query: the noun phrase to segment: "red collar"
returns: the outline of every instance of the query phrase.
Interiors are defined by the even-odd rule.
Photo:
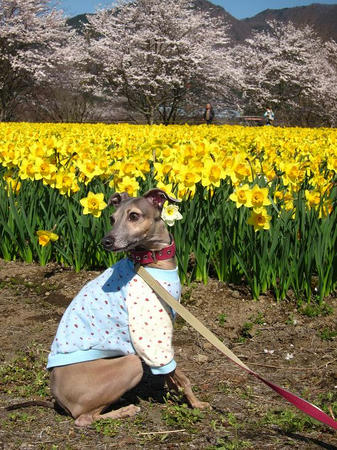
[[[134,250],[130,251],[129,256],[131,260],[136,263],[143,264],[147,264],[154,263],[161,260],[165,260],[173,258],[175,256],[176,250],[175,242],[172,239],[172,243],[168,246],[160,250],[156,251],[136,251]]]

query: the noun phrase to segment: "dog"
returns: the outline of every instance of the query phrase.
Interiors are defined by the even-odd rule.
[[[142,264],[175,298],[179,300],[181,289],[175,257],[175,245],[161,217],[164,203],[177,201],[159,189],[152,189],[140,197],[129,197],[127,193],[114,193],[109,200],[108,206],[114,206],[115,211],[110,218],[112,228],[101,241],[105,250],[116,252],[130,252],[128,257],[121,260],[83,287],[68,307],[61,320],[49,354],[47,367],[51,373],[51,390],[56,402],[74,418],[76,426],[86,426],[97,420],[105,418],[121,418],[135,415],[141,409],[133,404],[105,413],[109,406],[117,402],[124,393],[132,389],[141,381],[143,374],[143,361],[147,364],[154,375],[164,375],[168,387],[184,394],[191,408],[209,408],[209,403],[199,401],[192,391],[191,384],[186,375],[176,367],[172,345],[172,321],[174,313],[135,272],[134,263]]]

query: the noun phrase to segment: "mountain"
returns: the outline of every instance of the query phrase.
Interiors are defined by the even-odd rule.
[[[275,20],[282,22],[292,22],[297,26],[303,26],[307,25],[311,26],[322,39],[325,40],[333,39],[337,41],[337,5],[317,4],[310,4],[312,5],[298,7],[279,9],[268,9],[251,18],[248,18],[241,21],[243,23],[251,29],[261,30],[266,28],[266,21]]]
[[[208,12],[213,17],[217,17],[226,22],[230,25],[229,33],[234,43],[241,42],[250,35],[253,30],[259,30],[268,29],[267,21],[276,20],[284,23],[291,21],[297,26],[302,27],[306,25],[311,26],[318,35],[324,40],[333,39],[337,41],[337,5],[317,4],[314,3],[308,6],[296,7],[280,9],[268,9],[250,18],[239,20],[230,15],[225,9],[206,0],[194,0],[195,8]]]
[[[77,15],[71,18],[68,18],[66,22],[70,27],[74,28],[79,31],[82,29],[83,25],[84,24],[88,23],[87,15],[88,16],[91,14],[79,14],[81,15]]]
[[[234,44],[244,41],[250,35],[253,30],[268,30],[267,20],[275,20],[283,22],[292,22],[299,27],[307,25],[310,25],[319,36],[324,40],[333,39],[337,41],[337,5],[313,4],[307,6],[279,9],[268,9],[250,18],[239,20],[230,15],[225,9],[206,0],[194,0],[195,8],[206,12],[212,17],[216,17],[230,25],[229,34]],[[80,30],[87,21],[86,15],[82,14],[66,20],[69,25]]]
[[[193,2],[196,8],[197,9],[203,12],[207,12],[211,17],[216,17],[228,24],[230,27],[228,31],[232,40],[236,42],[240,42],[247,38],[251,32],[251,28],[249,24],[235,18],[219,5],[215,5],[207,0],[194,0]]]

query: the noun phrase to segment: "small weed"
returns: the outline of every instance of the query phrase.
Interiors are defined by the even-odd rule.
[[[327,341],[333,340],[337,335],[337,330],[332,330],[326,327],[319,333],[318,334],[321,339]]]
[[[248,400],[252,398],[254,394],[254,390],[251,385],[246,385],[246,386],[239,390],[238,395],[243,399],[244,399]]]
[[[222,381],[220,381],[218,385],[219,392],[221,392],[225,394],[229,394],[232,390],[232,387],[230,385],[226,384]]]
[[[293,314],[290,314],[288,318],[285,323],[287,324],[285,325],[295,325],[297,324],[297,320],[295,319]]]
[[[268,412],[262,420],[263,424],[272,424],[280,427],[283,431],[288,432],[302,432],[311,429],[315,426],[315,422],[308,416],[300,415],[289,409],[281,411]]]
[[[235,435],[234,439],[227,437],[217,439],[216,445],[207,447],[207,450],[237,450],[245,448],[252,448],[251,442],[238,439],[238,430],[243,427],[243,424],[240,424],[234,414],[228,413],[227,417],[223,418],[222,422],[225,422],[234,429]]]
[[[223,313],[221,314],[219,314],[217,318],[218,321],[220,326],[224,326],[224,325],[227,320],[227,315]]]
[[[7,287],[11,288],[17,291],[18,290],[21,292],[24,288],[38,295],[42,295],[47,292],[51,292],[59,289],[59,285],[46,282],[36,282],[28,281],[18,278],[11,277],[11,278],[4,280],[0,282],[0,289]]]
[[[94,422],[93,426],[96,432],[103,434],[103,435],[112,437],[118,434],[122,421],[117,419],[112,419],[106,418],[108,419],[102,419],[95,422]]]
[[[253,448],[251,442],[236,439],[232,440],[228,437],[223,438],[217,439],[217,441],[216,445],[206,447],[206,450],[238,450],[246,448]]]
[[[315,303],[317,304],[309,304],[304,306],[299,310],[302,314],[312,318],[314,317],[323,316],[327,316],[333,313],[333,308],[325,303],[325,302],[320,303],[322,304]]]
[[[240,333],[241,336],[246,339],[246,338],[250,338],[252,337],[251,333],[250,333],[252,329],[254,324],[251,322],[245,322],[242,327]]]
[[[16,412],[8,415],[8,417],[5,421],[4,419],[1,424],[3,429],[17,429],[18,427],[25,428],[29,428],[33,425],[32,424],[36,422],[36,416],[29,414],[25,412]]]
[[[323,410],[329,415],[333,414],[334,418],[335,417],[337,416],[337,391],[329,391],[322,394],[316,399],[315,399],[314,403]]]
[[[204,416],[199,409],[193,409],[189,408],[185,403],[181,405],[168,405],[162,413],[162,418],[168,426],[176,427],[177,426],[186,429],[192,430],[192,426],[196,423],[202,420]]]
[[[162,413],[162,419],[168,426],[177,427],[175,426],[193,431],[193,425],[196,423],[201,421],[204,417],[203,413],[197,408],[191,409],[186,403],[176,404],[172,404],[170,400],[172,398],[173,401],[181,401],[181,396],[172,395],[168,393],[165,400],[166,406]]]
[[[32,422],[36,420],[36,417],[33,415],[26,413],[21,413],[17,412],[9,415],[9,420],[12,422],[20,422],[20,423],[24,422],[28,423]]]
[[[191,296],[194,288],[194,284],[192,283],[191,285],[187,287],[181,297],[181,301],[184,305],[185,304],[193,303],[193,301],[191,301]]]
[[[2,366],[0,369],[0,387],[5,393],[18,395],[22,397],[28,397],[32,396],[47,397],[49,396],[49,377],[47,372],[45,369],[46,362],[40,346],[33,346],[32,350],[28,352],[20,352],[18,357],[11,362]]]
[[[227,420],[228,424],[237,430],[242,426],[237,420],[236,416],[232,413],[228,413]]]
[[[255,318],[254,316],[250,317],[250,320],[255,324],[261,325],[265,324],[266,321],[264,316],[262,312],[259,312]]]

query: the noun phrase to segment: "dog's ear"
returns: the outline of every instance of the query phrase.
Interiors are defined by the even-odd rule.
[[[143,197],[147,199],[151,204],[161,210],[162,209],[165,202],[166,201],[170,202],[171,203],[178,203],[181,201],[170,196],[164,191],[160,189],[156,188],[155,188],[146,192]]]
[[[130,198],[127,192],[122,192],[124,193],[115,193],[109,198],[108,202],[108,206],[113,206],[116,208],[124,201],[129,198]]]

